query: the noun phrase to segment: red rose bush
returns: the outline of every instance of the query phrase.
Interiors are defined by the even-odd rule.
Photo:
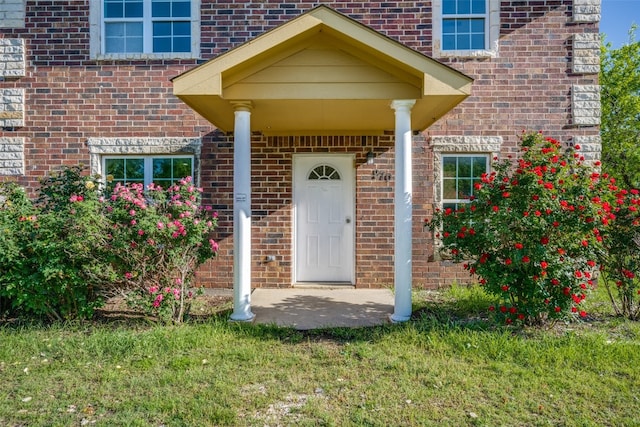
[[[582,164],[584,159],[579,153],[579,145],[565,151],[560,142],[537,133],[526,133],[521,137],[521,152],[517,159],[494,162],[491,173],[482,175],[481,181],[475,184],[473,197],[457,209],[437,210],[425,224],[434,234],[439,250],[451,257],[456,262],[464,262],[464,267],[475,276],[487,292],[498,297],[501,303],[489,309],[505,323],[541,324],[549,320],[588,315],[583,308],[583,302],[594,282],[603,245],[603,231],[609,214],[606,202],[594,196],[600,190],[601,177],[593,168]]]

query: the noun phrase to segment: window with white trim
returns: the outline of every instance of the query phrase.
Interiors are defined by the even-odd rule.
[[[467,203],[469,195],[474,195],[473,186],[480,178],[483,172],[490,173],[490,160],[499,157],[502,144],[502,137],[494,136],[432,136],[430,142],[434,155],[434,203],[436,208],[456,207],[460,203]]]
[[[107,188],[111,189],[118,183],[124,184],[133,183],[141,183],[146,187],[152,183],[167,188],[177,181],[186,177],[194,177],[194,160],[193,156],[187,155],[155,155],[153,156],[104,156],[102,160],[107,183]]]
[[[200,185],[200,166],[202,138],[172,137],[146,138],[89,138],[87,142],[91,174],[105,177],[111,175],[110,179],[119,182],[141,182],[147,185],[154,180],[172,180],[184,178],[178,175],[192,176],[195,185]],[[158,169],[154,172],[153,159],[181,159],[183,158],[190,159],[191,175],[187,175],[188,170],[171,163],[171,175],[165,162],[156,162]],[[124,159],[128,161],[120,162],[109,162],[110,173],[107,169],[107,159]],[[141,167],[139,160],[137,164],[134,159],[143,159]],[[160,169],[160,163],[166,166]]]
[[[500,0],[433,0],[433,55],[437,57],[448,56],[466,56],[493,57],[497,56],[497,51],[499,34]]]
[[[199,54],[200,24],[200,0],[91,0],[91,56],[95,58],[118,59],[159,58],[196,58]]]
[[[433,187],[434,195],[434,209],[459,209],[461,204],[468,203],[475,190],[474,184],[480,181],[483,173],[490,173],[490,161],[499,157],[503,140],[502,137],[496,136],[432,136],[429,141],[433,150],[434,160],[433,166],[435,171]],[[433,257],[438,260],[447,256],[436,250]],[[441,243],[436,236],[435,243],[437,248]]]
[[[487,24],[488,20],[486,15],[487,5],[487,0],[443,0],[442,50],[470,50],[485,49],[487,45]]]
[[[448,154],[442,156],[441,200],[443,209],[449,208],[456,210],[459,208],[460,204],[469,203],[471,197],[474,196],[474,184],[481,182],[481,176],[489,171],[489,156],[481,154]]]

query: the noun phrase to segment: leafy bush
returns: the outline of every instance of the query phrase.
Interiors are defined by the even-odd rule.
[[[187,177],[166,189],[152,184],[145,191],[141,183],[128,186],[116,185],[109,199],[105,201],[107,218],[111,228],[109,232],[110,249],[121,284],[126,289],[133,289],[132,299],[135,305],[145,307],[149,312],[159,315],[164,319],[180,323],[189,310],[193,294],[190,290],[197,267],[216,254],[219,245],[208,237],[216,225],[217,214],[199,204],[202,190],[193,185],[191,178]]]
[[[609,186],[613,193],[613,205],[605,204],[605,206],[613,220],[608,222],[604,241],[606,250],[601,261],[604,280],[600,281],[606,288],[616,314],[635,320],[640,319],[640,279],[638,275],[640,268],[640,193],[637,189],[629,190],[619,189],[615,184],[615,180],[611,180]]]
[[[474,183],[474,194],[469,203],[456,210],[437,211],[425,224],[441,243],[441,250],[457,262],[465,262],[464,267],[475,275],[488,292],[499,297],[502,304],[490,309],[506,323],[520,322],[534,324],[569,316],[587,316],[581,305],[592,285],[602,247],[601,219],[604,213],[601,200],[592,196],[599,188],[601,177],[590,168],[582,165],[582,157],[572,150],[563,151],[560,143],[539,133],[527,133],[521,137],[521,157],[516,161],[507,160],[494,162],[492,174],[483,174],[481,182]]]
[[[98,197],[98,188],[92,178],[82,174],[82,167],[67,168],[58,174],[53,174],[41,183],[40,196],[36,204],[29,200],[23,190],[11,183],[4,186],[5,201],[0,211],[0,221],[6,237],[0,245],[0,293],[10,300],[13,307],[27,314],[55,319],[78,317],[89,317],[102,302],[92,283],[96,276],[103,277],[105,270],[99,263],[100,257],[96,250],[101,247],[101,238],[104,222]]]
[[[15,279],[21,276],[26,260],[22,252],[22,242],[29,236],[28,229],[32,228],[30,223],[37,218],[32,205],[25,193],[24,189],[13,183],[8,182],[0,184],[0,229],[3,235],[0,244],[0,314],[8,312],[15,307]]]
[[[0,230],[4,231],[0,244],[0,303],[23,314],[53,319],[88,318],[103,303],[105,298],[117,293],[133,293],[133,298],[148,311],[179,323],[188,312],[193,294],[190,290],[197,267],[216,254],[218,244],[208,237],[216,224],[216,215],[200,206],[200,189],[194,188],[189,177],[165,190],[152,184],[145,192],[141,185],[117,186],[108,199],[103,197],[98,178],[87,176],[80,165],[63,169],[43,180],[36,201],[29,200],[23,189],[12,183],[0,186]]]

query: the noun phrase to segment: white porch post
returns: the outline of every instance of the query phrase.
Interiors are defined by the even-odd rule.
[[[247,102],[235,103],[234,150],[234,219],[233,223],[234,243],[234,308],[230,318],[235,321],[252,321],[255,316],[251,311],[250,301],[251,297],[251,143],[250,120],[251,103]]]
[[[412,312],[412,299],[411,295],[412,281],[412,145],[411,110],[416,100],[394,100],[390,105],[395,111],[395,178],[394,221],[394,267],[395,271],[394,275],[395,297],[394,314],[390,317],[393,322],[403,322],[409,320]]]

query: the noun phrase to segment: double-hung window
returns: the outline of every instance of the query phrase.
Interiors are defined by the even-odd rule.
[[[487,173],[489,166],[489,156],[478,154],[458,154],[452,155],[448,154],[442,156],[442,205],[443,209],[449,208],[456,210],[464,203],[469,203],[470,199],[474,194],[474,185],[481,181],[482,174]]]
[[[159,155],[155,156],[145,156],[139,157],[135,156],[107,156],[103,158],[103,170],[107,179],[107,186],[110,190],[118,183],[124,184],[131,183],[141,183],[146,187],[153,182],[155,184],[167,188],[174,183],[179,180],[186,177],[193,177],[194,173],[194,161],[193,156],[185,155]]]
[[[99,14],[92,12],[92,18],[100,17],[100,38],[92,34],[92,56],[112,58],[136,58],[153,57],[172,58],[197,57],[199,48],[199,0],[91,0],[92,8],[98,6],[95,2],[99,1]]]
[[[497,56],[497,49],[499,34],[500,0],[433,0],[434,8],[433,18],[434,56]]]
[[[496,136],[448,136],[431,136],[430,144],[433,149],[434,159],[433,167],[435,172],[434,181],[434,207],[438,209],[447,209],[458,210],[465,204],[469,203],[471,198],[476,192],[475,184],[482,182],[482,174],[490,172],[490,165],[491,159],[497,159],[500,154],[502,143],[502,137]],[[437,250],[433,256],[439,260],[441,255]],[[437,237],[436,237],[436,246],[441,245]]]
[[[487,43],[487,0],[443,0],[442,17],[442,50],[473,50],[486,49]]]

